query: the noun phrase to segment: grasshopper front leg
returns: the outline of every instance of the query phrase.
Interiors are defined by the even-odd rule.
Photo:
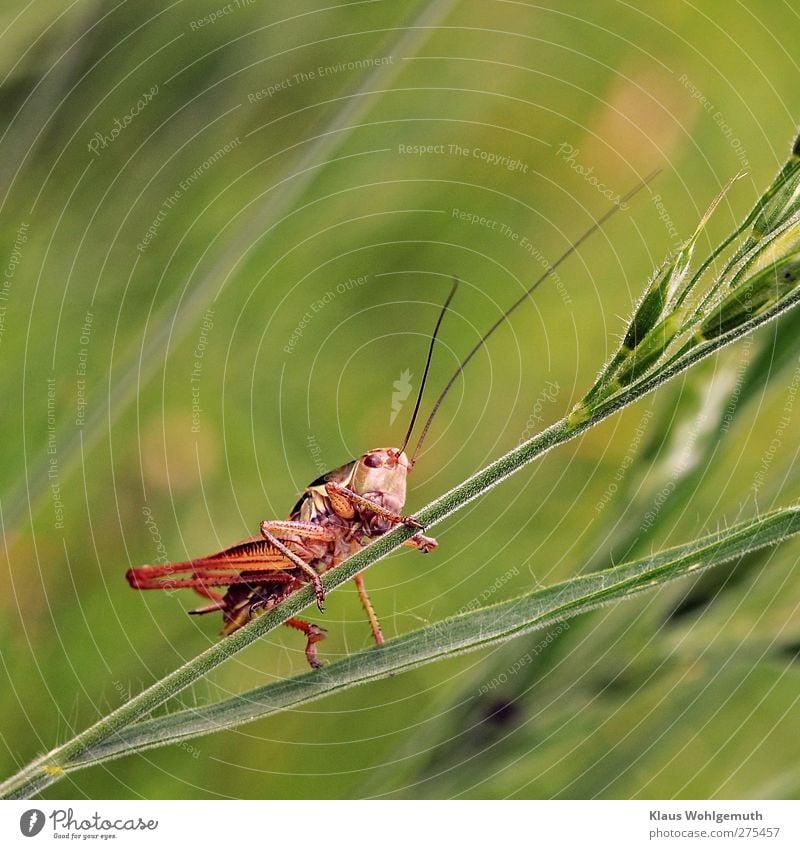
[[[344,518],[353,518],[356,506],[366,509],[388,520],[394,524],[403,524],[411,528],[423,530],[423,526],[414,516],[405,516],[397,514],[369,499],[336,482],[330,481],[325,484],[326,492],[336,513]]]
[[[356,506],[369,510],[395,524],[403,524],[408,527],[422,529],[423,527],[416,518],[397,514],[335,482],[326,482],[326,491],[330,499],[334,511],[343,518],[350,519],[354,518]],[[438,542],[433,538],[418,533],[402,544],[417,549],[424,553],[428,553],[438,547]]]
[[[335,482],[331,481],[326,484],[326,491],[334,511],[344,519],[354,519],[356,506],[368,510],[386,519],[394,524],[403,524],[409,527],[422,529],[422,525],[413,517],[401,516]],[[355,576],[355,581],[362,604],[367,615],[376,644],[381,645],[385,640],[376,614],[366,589],[363,576],[359,574]],[[406,546],[415,548],[427,554],[438,546],[436,539],[418,533],[403,543]]]
[[[359,573],[353,578],[356,585],[362,605],[367,615],[375,642],[379,645],[383,644],[384,638],[378,618],[370,599],[365,586],[363,575]]]
[[[404,546],[414,548],[424,553],[429,553],[438,547],[438,541],[434,538],[426,536],[421,533],[418,533],[403,543]]]

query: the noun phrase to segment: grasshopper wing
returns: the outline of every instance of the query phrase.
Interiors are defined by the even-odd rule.
[[[294,568],[294,564],[267,541],[262,538],[253,538],[206,557],[164,565],[146,565],[128,570],[126,577],[131,587],[138,589],[171,589],[188,587],[198,589],[214,586],[228,586],[239,584],[257,582],[260,576],[269,575],[270,580],[281,580],[277,574]],[[286,574],[287,582],[293,579]]]

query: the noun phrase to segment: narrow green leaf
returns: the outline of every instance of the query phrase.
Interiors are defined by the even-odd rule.
[[[317,699],[334,692],[462,653],[480,649],[579,615],[598,606],[625,599],[674,580],[738,558],[751,551],[773,545],[800,532],[800,506],[777,511],[691,542],[602,572],[586,575],[497,604],[456,616],[333,663],[323,669],[270,684],[208,706],[185,710],[132,725],[98,746],[87,749],[69,769],[78,769],[136,751],[141,751],[236,726]]]

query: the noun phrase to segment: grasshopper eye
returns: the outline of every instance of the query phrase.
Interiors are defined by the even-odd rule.
[[[376,468],[382,465],[382,461],[381,458],[374,454],[367,454],[364,458],[364,464],[368,467],[372,468]]]

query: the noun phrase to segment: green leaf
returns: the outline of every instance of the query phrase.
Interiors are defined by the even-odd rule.
[[[620,601],[690,574],[696,575],[709,568],[739,558],[749,552],[772,545],[800,532],[800,507],[785,508],[684,545],[604,571],[580,577],[500,603],[447,619],[331,664],[324,669],[274,683],[208,706],[185,710],[129,726],[105,742],[86,750],[69,768],[74,770],[121,756],[232,727],[324,697],[330,693],[389,676],[460,653],[474,651],[572,618],[603,604]]]

